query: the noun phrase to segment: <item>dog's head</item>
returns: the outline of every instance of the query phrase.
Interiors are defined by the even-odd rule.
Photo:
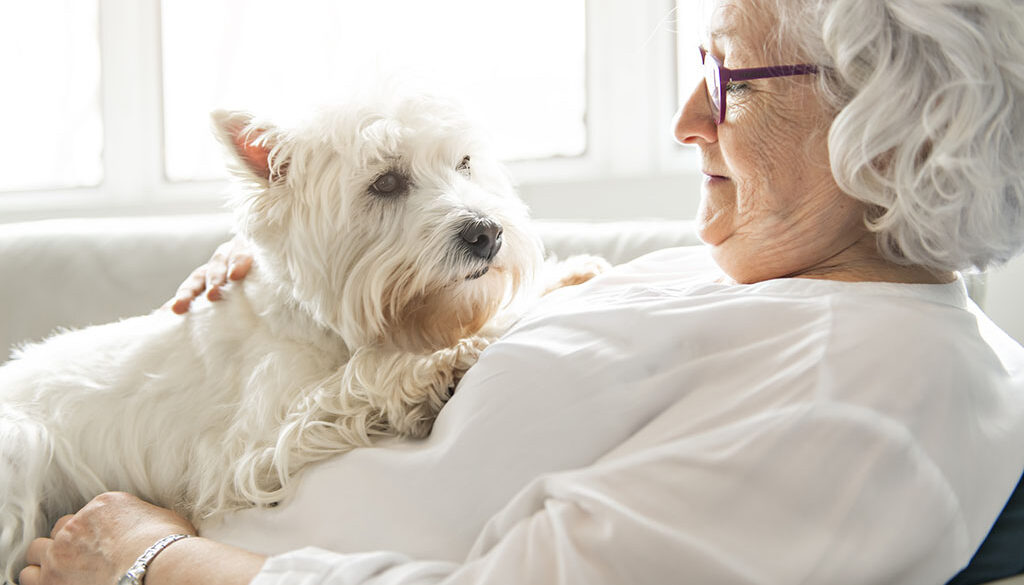
[[[280,128],[241,112],[216,111],[213,115],[218,135],[240,163],[234,171],[246,183],[238,203],[238,229],[254,242],[260,267],[318,321],[336,332],[351,346],[388,342],[410,350],[437,349],[477,331],[530,282],[542,259],[541,244],[529,227],[527,212],[505,174],[458,107],[443,99],[419,93],[411,95],[386,92],[372,97],[355,98],[338,107],[323,110],[309,122],[296,128]]]

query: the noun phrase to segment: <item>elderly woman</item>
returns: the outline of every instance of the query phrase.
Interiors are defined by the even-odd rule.
[[[277,509],[245,512],[198,538],[163,537],[195,534],[186,521],[120,493],[102,495],[33,545],[20,584],[114,583],[141,554],[147,585],[186,583],[458,583],[941,584],[966,567],[992,528],[1024,471],[1024,350],[996,327],[969,301],[959,270],[990,267],[1014,256],[1024,240],[1024,8],[1018,0],[720,0],[709,2],[701,56],[704,78],[679,111],[675,136],[702,152],[704,183],[697,225],[706,248],[662,250],[580,286],[553,294],[483,355],[440,416],[429,441],[354,451],[307,474],[296,498]],[[224,542],[276,554],[267,558]],[[159,540],[158,555],[142,552]],[[287,551],[308,542],[322,547]]]

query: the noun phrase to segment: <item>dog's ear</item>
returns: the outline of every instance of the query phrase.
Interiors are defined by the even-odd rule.
[[[287,164],[275,164],[271,157],[276,143],[276,131],[272,126],[254,123],[252,115],[246,112],[218,110],[212,113],[214,128],[219,139],[242,165],[245,172],[264,184],[269,184],[272,179],[284,174]]]

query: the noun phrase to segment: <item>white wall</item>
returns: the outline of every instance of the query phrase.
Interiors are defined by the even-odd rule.
[[[1024,306],[1021,301],[1024,296],[1024,256],[1020,256],[1009,264],[999,269],[994,270],[989,273],[983,307],[986,313],[1001,327],[1019,342],[1024,344]]]
[[[623,220],[628,219],[692,219],[695,215],[700,195],[700,177],[697,172],[653,176],[608,178],[603,180],[572,181],[524,184],[519,187],[520,194],[530,208],[533,217],[541,219]]]

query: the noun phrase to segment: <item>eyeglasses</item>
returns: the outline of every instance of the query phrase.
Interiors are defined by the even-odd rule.
[[[722,124],[725,120],[727,87],[730,83],[739,81],[799,75],[814,74],[818,72],[817,66],[808,64],[735,69],[728,69],[712,55],[706,51],[703,47],[699,47],[704,73],[709,104],[717,124]]]

